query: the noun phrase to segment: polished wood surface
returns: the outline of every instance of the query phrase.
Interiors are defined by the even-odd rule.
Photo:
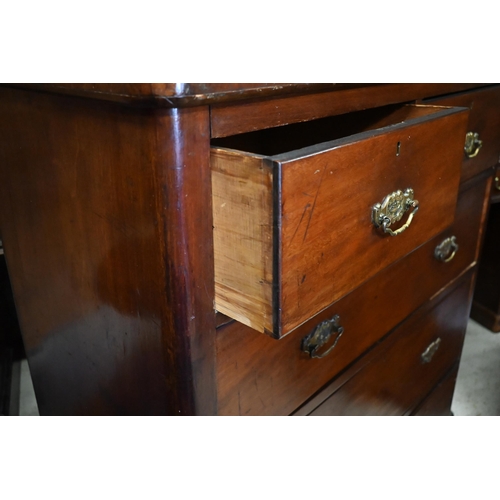
[[[472,183],[468,182],[460,193],[454,225],[409,255],[378,274],[368,282],[329,307],[287,336],[277,341],[235,322],[220,327],[217,332],[217,361],[219,413],[230,415],[248,415],[286,414],[291,412],[311,395],[360,356],[414,310],[441,290],[457,276],[461,275],[473,266],[478,256],[480,232],[488,205],[487,198],[490,185],[490,177],[484,177]],[[299,349],[301,341],[318,323],[339,314],[344,333],[334,350],[324,359],[311,359]],[[446,263],[436,260],[434,253],[436,246],[449,236],[456,236],[460,248],[451,261]]]
[[[214,184],[219,194],[215,205],[214,224],[218,241],[216,263],[223,269],[217,270],[216,305],[218,310],[261,331],[269,331],[276,337],[284,336],[315,314],[444,229],[452,223],[459,183],[462,149],[467,113],[456,109],[406,107],[403,119],[399,110],[383,117],[382,124],[395,123],[392,127],[369,129],[363,133],[273,156],[268,158],[241,152],[239,161],[235,150],[213,149]],[[413,188],[420,203],[418,213],[406,232],[394,238],[373,227],[371,208],[393,192]],[[280,142],[273,134],[263,139],[256,154],[275,150]],[[265,307],[265,299],[273,299],[272,316]],[[249,174],[253,169],[262,183],[251,182]],[[270,235],[269,223],[275,220],[274,242]],[[267,322],[257,321],[264,309]],[[272,261],[275,265],[273,283],[270,279]],[[301,141],[319,139],[315,133]],[[266,214],[273,206],[275,202],[274,214]],[[354,178],[363,180],[358,183],[349,182]],[[436,141],[440,143],[439,150],[433,146]],[[243,281],[248,276],[250,285]],[[234,302],[227,306],[233,296]]]
[[[311,413],[347,383],[356,384],[354,375],[374,361],[377,352],[392,350],[406,379],[421,373],[404,352],[406,344],[393,330],[422,318],[423,331],[415,325],[415,337],[425,336],[424,330],[439,330],[440,310],[464,327],[471,296],[452,292],[463,279],[473,279],[487,207],[485,200],[491,170],[463,169],[458,208],[454,210],[460,171],[450,176],[447,163],[463,164],[463,131],[457,133],[469,110],[451,109],[446,128],[437,135],[426,131],[427,143],[414,142],[422,129],[396,125],[383,132],[395,140],[397,132],[411,131],[409,140],[404,134],[391,145],[389,167],[374,162],[384,158],[386,144],[374,130],[389,125],[388,118],[407,113],[406,103],[475,89],[492,90],[484,84],[138,84],[0,84],[0,231],[41,415],[282,415]],[[339,185],[329,184],[335,207],[353,202],[365,206],[354,218],[366,217],[373,204],[408,179],[409,170],[419,173],[416,196],[422,204],[410,228],[398,237],[381,239],[388,245],[395,242],[401,252],[383,254],[372,275],[362,276],[372,255],[346,232],[350,224],[337,213],[332,224],[321,224],[326,238],[334,242],[339,254],[343,240],[352,250],[344,254],[353,273],[340,282],[340,295],[323,294],[324,277],[320,276],[308,299],[298,306],[293,297],[273,310],[291,319],[290,303],[305,321],[279,341],[215,312],[213,229],[210,148],[262,153],[285,176],[273,180],[273,216],[283,210],[281,224],[288,239],[298,226],[307,241],[312,231],[298,224],[305,205],[295,193],[302,183],[306,193],[315,186],[314,161],[290,152],[304,148],[319,159],[323,142],[339,140],[333,150],[351,147],[340,138],[367,130],[375,136],[349,156],[353,167],[342,174],[342,164],[337,164]],[[401,404],[397,369],[379,374],[379,384],[365,383],[342,404],[344,413],[371,384],[373,394],[392,394],[405,414],[419,411],[437,390],[447,402],[454,383],[439,386],[446,372],[458,363],[459,351],[455,346],[433,376],[424,376],[411,390],[411,405]],[[302,340],[317,324],[339,313],[344,331],[332,353],[323,359],[312,359],[300,349]],[[459,251],[450,262],[438,262],[434,256],[435,247],[452,234],[458,239]],[[437,210],[444,202],[445,215],[422,216],[428,195]],[[312,223],[332,207],[326,200],[316,202]],[[376,200],[361,200],[353,192],[380,189]],[[412,230],[433,221],[423,237],[411,236]],[[450,307],[433,306],[444,297],[458,297]],[[495,127],[495,119],[484,105],[480,114]],[[425,412],[442,414],[444,408],[433,402]],[[295,161],[300,167],[287,186],[286,172],[292,173]],[[279,275],[279,259],[273,259],[273,279]],[[265,140],[273,151],[253,150]],[[397,151],[408,160],[398,171]],[[295,225],[286,226],[288,213],[293,213]],[[327,306],[315,308],[314,295]],[[455,140],[452,153],[442,151]],[[385,176],[391,185],[382,190]],[[440,193],[444,183],[452,188]],[[427,109],[419,108],[423,120]],[[428,169],[435,171],[426,181]]]
[[[216,399],[213,372],[214,349],[213,274],[211,230],[208,109],[204,107],[173,111],[131,110],[117,105],[3,88],[0,95],[1,179],[0,213],[3,241],[23,336],[41,414],[214,414]]]
[[[458,365],[445,376],[419,406],[410,414],[414,416],[450,416],[450,410],[453,398],[455,385],[458,373]]]
[[[427,97],[457,92],[479,86],[467,84],[379,84],[360,88],[340,87],[330,92],[324,92],[320,94],[309,94],[301,96],[278,96],[274,99],[256,100],[246,103],[237,102],[233,103],[213,104],[211,112],[211,123],[212,137],[216,138],[229,136],[242,133],[317,119],[334,115],[339,115],[372,108],[414,101]]]
[[[160,107],[169,108],[205,105],[214,102],[220,102],[261,98],[271,95],[291,95],[314,91],[319,92],[329,90],[333,88],[357,87],[361,85],[350,84],[314,83],[296,84],[284,83],[49,83],[43,84],[7,84],[12,87],[58,94],[69,95],[116,102],[133,106],[148,107]]]
[[[487,168],[490,168],[498,163],[500,154],[500,86],[496,85],[488,88],[464,92],[453,96],[425,101],[433,104],[437,104],[447,106],[461,106],[470,108],[470,113],[467,132],[477,132],[482,143],[482,146],[477,155],[471,158],[464,154],[462,178],[466,179],[470,178]]]
[[[371,355],[363,360],[358,371],[324,402],[309,414],[314,416],[369,415],[375,416],[404,415],[420,403],[422,395],[429,392],[452,366],[461,352],[469,308],[463,308],[462,304],[466,303],[472,291],[472,282],[470,272],[459,287],[444,298],[438,297],[436,306],[424,314],[419,311],[413,315],[392,333],[386,341],[375,349]],[[440,342],[429,362],[424,362],[422,356],[435,342]]]
[[[33,91],[76,96],[122,103],[127,105],[143,107],[161,107],[172,108],[220,103],[262,100],[267,98],[326,92],[331,90],[354,89],[364,89],[381,84],[311,83],[38,83],[34,84],[10,83],[1,85]],[[390,84],[379,92],[379,100],[381,104],[388,87],[392,93],[399,92],[399,97],[394,102],[403,102],[409,100],[408,95],[413,95],[415,99],[427,96],[444,94],[478,86],[480,84],[406,84],[404,91],[401,84]]]

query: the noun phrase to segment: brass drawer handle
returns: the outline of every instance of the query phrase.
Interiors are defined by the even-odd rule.
[[[430,344],[427,348],[421,355],[421,357],[422,363],[427,364],[425,363],[430,363],[432,359],[439,347],[441,343],[441,339],[437,338],[435,341]]]
[[[384,232],[393,236],[399,235],[409,227],[412,221],[414,216],[418,210],[419,202],[413,198],[414,193],[412,188],[407,188],[404,192],[398,190],[386,196],[382,202],[373,206],[372,211],[372,221],[376,228],[381,227]],[[390,228],[391,224],[399,221],[410,208],[414,209],[409,215],[405,224],[394,231]]]
[[[315,327],[313,331],[303,338],[301,344],[301,350],[306,353],[312,358],[322,358],[329,354],[337,344],[345,329],[340,324],[340,317],[336,314],[333,318],[324,321]],[[329,341],[332,336],[336,336],[335,337],[330,347],[326,350],[319,354],[318,351]]]
[[[457,252],[459,247],[456,241],[456,236],[451,236],[442,241],[435,249],[434,254],[437,260],[444,262],[448,262],[452,260]]]
[[[494,179],[494,185],[495,189],[500,191],[500,179],[497,175]]]
[[[464,150],[467,156],[470,158],[476,157],[482,146],[482,142],[479,138],[479,134],[474,132],[469,132],[466,134]]]

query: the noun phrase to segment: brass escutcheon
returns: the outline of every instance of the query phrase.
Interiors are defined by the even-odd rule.
[[[413,198],[414,192],[412,188],[408,188],[404,191],[398,190],[386,196],[382,202],[373,206],[372,211],[372,221],[376,228],[382,227],[384,232],[393,236],[399,235],[409,227],[418,209],[419,202]],[[405,224],[396,230],[393,231],[390,227],[392,224],[401,220],[403,216],[411,207],[413,210],[409,215]]]
[[[464,150],[469,159],[477,156],[482,146],[482,142],[479,138],[479,134],[474,132],[469,132],[466,134]]]

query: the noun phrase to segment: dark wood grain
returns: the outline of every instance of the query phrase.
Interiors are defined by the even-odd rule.
[[[274,99],[260,100],[244,103],[214,104],[211,108],[211,117],[212,137],[216,138],[279,126],[362,110],[391,104],[409,102],[427,97],[446,94],[479,86],[470,84],[380,84],[357,88],[339,87],[330,92],[326,92],[287,97],[278,96]]]
[[[383,271],[359,288],[325,310],[287,336],[279,340],[272,339],[236,322],[221,327],[217,332],[217,366],[220,414],[233,415],[269,415],[290,413],[298,406],[367,350],[415,309],[435,295],[451,281],[473,265],[477,257],[481,222],[488,204],[489,177],[467,184],[460,194],[453,226],[408,256]],[[334,351],[324,359],[311,359],[300,351],[301,340],[319,323],[339,313],[344,333]],[[447,263],[437,261],[434,256],[434,248],[446,238],[455,235],[460,247],[454,259]]]
[[[420,403],[423,395],[430,391],[456,362],[460,354],[468,316],[473,277],[469,274],[455,290],[444,298],[439,297],[438,302],[431,310],[423,314],[416,313],[391,333],[388,339],[372,352],[369,360],[363,360],[364,366],[347,381],[331,396],[309,414],[314,416],[367,415],[376,416],[403,415]],[[432,343],[440,339],[440,345],[429,363],[423,363],[421,356]],[[451,398],[446,398],[451,403]]]
[[[440,381],[434,389],[416,409],[410,414],[414,416],[451,416],[451,408],[458,371],[458,366],[456,366]]]
[[[467,131],[473,132],[477,132],[482,143],[482,147],[476,157],[468,158],[464,153],[462,178],[467,179],[472,177],[485,169],[492,167],[498,163],[500,152],[500,87],[499,85],[488,88],[460,93],[456,95],[444,97],[439,99],[431,99],[423,102],[448,106],[460,106],[470,108],[470,113],[468,127]]]
[[[337,88],[368,86],[366,84],[300,83],[49,83],[27,84],[20,83],[16,84],[4,84],[12,87],[45,92],[117,102],[128,105],[143,107],[164,107],[168,108],[205,105],[214,102],[239,101],[276,95],[292,95],[310,92],[320,92]]]
[[[454,223],[451,218],[433,239],[410,246],[371,278],[315,315],[281,340],[275,340],[214,313],[214,270],[209,147],[222,140],[250,141],[247,135],[282,130],[281,152],[295,150],[308,130],[309,147],[321,143],[326,123],[337,121],[339,131],[361,125],[358,112],[369,112],[369,128],[384,122],[386,114],[401,110],[404,103],[481,88],[492,106],[497,101],[491,86],[480,84],[167,84],[0,84],[0,231],[41,415],[155,415],[308,414],[364,369],[396,339],[395,355],[402,370],[376,374],[350,395],[340,411],[350,412],[349,408],[370,384],[378,398],[385,387],[372,381],[386,377],[390,392],[397,386],[398,374],[420,373],[404,354],[406,342],[389,333],[403,323],[414,324],[415,337],[440,328],[440,309],[449,324],[465,326],[470,295],[447,295],[472,274],[479,251],[487,206],[488,178],[478,169],[465,169]],[[338,313],[346,330],[331,356],[321,360],[311,359],[299,349],[301,341],[318,323]],[[444,371],[421,381],[408,391],[411,401],[438,394]],[[434,246],[453,234],[461,247],[449,264],[434,259]],[[366,168],[341,178],[347,190],[372,178]],[[424,149],[433,149],[445,161],[440,140],[430,134]],[[498,120],[484,104],[478,113],[495,129]],[[444,295],[458,297],[449,308],[433,307]],[[365,164],[370,161],[370,148],[360,149],[358,161]],[[336,233],[337,242],[346,236],[336,226],[324,230]],[[456,365],[458,340],[448,359]],[[397,403],[408,414],[419,409]],[[375,180],[382,187],[383,169]]]
[[[333,90],[352,90],[364,88],[373,96],[373,91],[370,87],[382,87],[378,93],[379,104],[371,98],[372,104],[366,107],[387,104],[391,102],[402,102],[434,95],[439,95],[479,86],[485,84],[392,84],[388,85],[361,83],[40,83],[34,84],[18,83],[1,84],[16,88],[96,99],[117,102],[128,105],[143,107],[163,107],[170,108],[234,102],[257,101],[279,97],[302,95],[314,93],[319,94]],[[387,88],[392,88],[392,93],[399,92],[399,98],[390,97],[387,92]],[[346,99],[343,95],[339,95],[340,102]],[[354,106],[351,110],[364,108]]]
[[[216,282],[216,306],[218,310],[262,332],[269,332],[276,337],[283,336],[393,262],[427,241],[452,223],[458,189],[467,111],[454,108],[408,106],[401,109],[383,111],[378,115],[362,116],[342,127],[335,123],[324,124],[324,135],[302,129],[300,140],[293,140],[285,129],[277,129],[250,137],[249,146],[238,155],[231,140],[225,141],[231,149],[212,148],[212,179],[215,199],[214,209]],[[391,237],[373,225],[371,208],[393,192],[412,188],[419,203],[418,213],[408,230],[397,237]],[[270,234],[274,218],[274,243]],[[289,150],[281,153],[287,139]],[[335,140],[323,142],[331,133]],[[273,276],[269,270],[273,261],[275,266]],[[337,138],[339,133],[353,134]],[[401,220],[393,229],[404,224]],[[258,155],[272,155],[269,159]]]
[[[0,92],[0,168],[1,184],[0,211],[3,243],[41,414],[64,415],[103,414],[212,414],[216,412],[212,353],[215,328],[213,309],[213,265],[210,245],[211,223],[207,108],[165,111],[130,110],[118,105],[2,88]]]
[[[282,334],[285,334],[309,318],[311,313],[319,311],[364,282],[385,267],[429,240],[452,223],[460,180],[461,146],[467,115],[462,112],[413,124],[410,120],[407,127],[396,127],[372,137],[368,131],[365,136],[346,138],[344,143],[315,155],[297,151],[298,158],[275,160],[280,164],[282,189],[281,199],[280,278],[281,299],[280,303]],[[412,188],[419,203],[419,209],[410,227],[400,235],[393,237],[374,227],[371,218],[371,208],[393,192]],[[439,152],[431,146],[436,138],[443,147]],[[404,220],[394,225],[394,230],[403,224]],[[349,182],[354,178],[361,180],[357,183]],[[401,148],[397,154],[397,143]]]

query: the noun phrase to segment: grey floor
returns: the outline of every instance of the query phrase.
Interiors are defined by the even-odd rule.
[[[469,320],[454,397],[452,404],[452,410],[455,416],[500,416],[500,334],[495,334],[483,327],[473,320]]]
[[[500,415],[500,334],[494,334],[471,319],[467,329],[452,407],[453,412],[455,416],[495,416]],[[21,365],[21,382],[20,415],[27,416],[39,416],[38,409],[27,362],[23,361]]]
[[[20,386],[19,414],[22,416],[39,416],[39,413],[29,368],[27,361],[23,360],[21,363]]]

